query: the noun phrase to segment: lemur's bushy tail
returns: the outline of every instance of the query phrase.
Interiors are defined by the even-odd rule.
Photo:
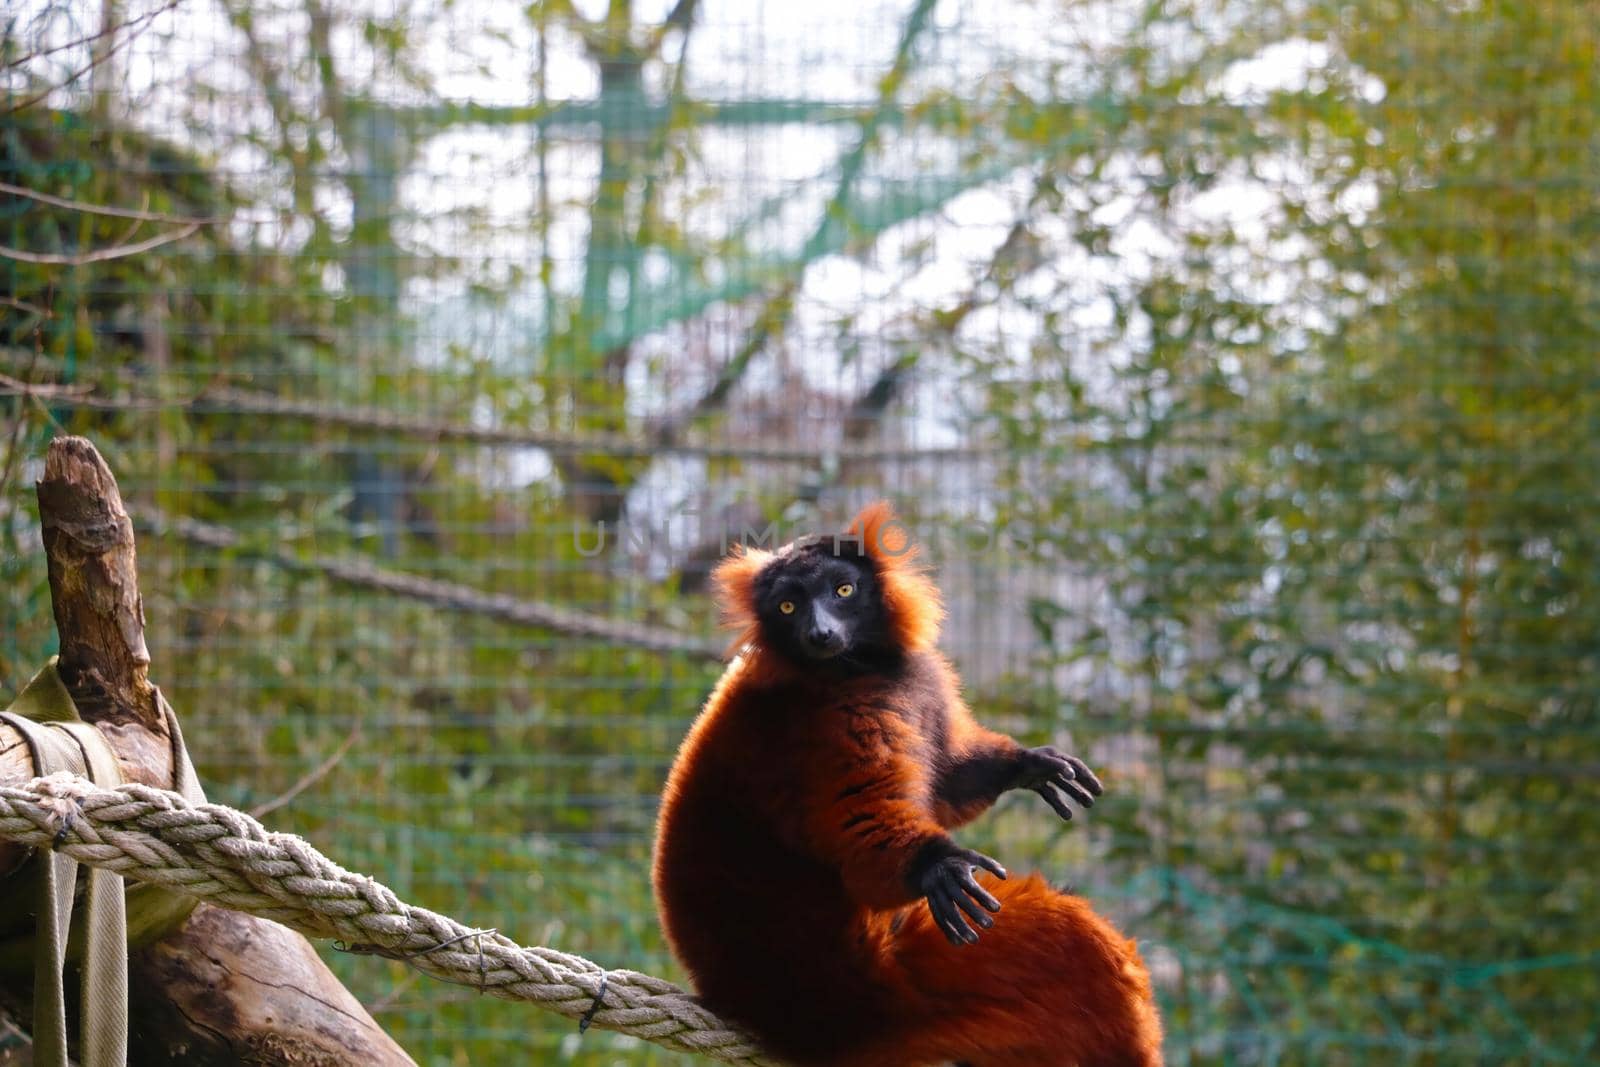
[[[973,1067],[1161,1067],[1161,1031],[1149,977],[1133,941],[1122,936],[1083,899],[1059,892],[1037,875],[1005,881],[984,876],[985,887],[1003,903],[992,928],[983,931],[976,944],[955,946],[937,929],[926,907],[914,906],[899,914],[897,926],[884,940],[883,979],[895,988],[889,999],[904,1012],[883,1044],[849,1061],[849,1067],[888,1063],[963,1063]]]

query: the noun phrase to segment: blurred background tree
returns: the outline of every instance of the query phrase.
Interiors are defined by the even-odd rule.
[[[1147,948],[1168,1014],[1172,1063],[1586,1063],[1600,1048],[1598,890],[1600,425],[1600,8],[1585,2],[1427,4],[1250,0],[762,5],[704,2],[338,5],[311,0],[41,1],[3,15],[4,101],[0,101],[1,537],[0,691],[21,685],[53,640],[27,483],[58,426],[93,435],[139,510],[152,653],[214,797],[266,803],[331,764],[270,817],[425,904],[617,965],[673,974],[655,925],[645,870],[655,795],[674,747],[715,673],[705,569],[734,535],[829,526],[869,496],[892,495],[928,544],[953,605],[947,643],[985,716],[1029,738],[1067,740],[1103,768],[1114,795],[1066,832],[1019,803],[975,837],[1014,864],[1038,864],[1109,903]],[[420,1062],[667,1063],[664,1052],[411,979],[380,961],[335,962]],[[455,610],[394,592],[397,578],[453,583]]]

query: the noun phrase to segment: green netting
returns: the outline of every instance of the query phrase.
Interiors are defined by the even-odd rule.
[[[1070,744],[1103,771],[1112,795],[1068,830],[1020,798],[968,832],[974,844],[1091,892],[1141,940],[1158,980],[1175,1064],[1588,1063],[1600,1054],[1600,537],[1600,9],[1588,0],[1029,2],[338,4],[309,0],[19,0],[0,19],[0,697],[17,690],[55,641],[29,486],[52,433],[85,432],[105,451],[135,512],[155,674],[178,710],[211,795],[247,807],[300,790],[270,817],[432,908],[610,963],[677,977],[654,922],[646,871],[656,794],[675,746],[715,673],[706,568],[728,538],[835,524],[870,496],[891,495],[925,541],[952,603],[946,642],[984,719],[1029,740]],[[662,1051],[414,980],[381,961],[333,956],[333,965],[420,1062],[666,1063]]]

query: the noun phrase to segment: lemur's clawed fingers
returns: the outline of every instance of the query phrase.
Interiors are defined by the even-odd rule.
[[[981,853],[971,850],[962,850],[957,858],[962,860],[968,865],[963,874],[968,882],[972,882],[970,870],[974,868],[983,868],[1003,880],[1008,877],[1006,869],[997,861]],[[998,901],[991,910],[998,910]]]
[[[994,921],[989,913],[1000,911],[1001,902],[980,885],[973,876],[974,869],[981,868],[1001,878],[1006,878],[1005,868],[992,858],[968,849],[956,849],[935,862],[923,877],[922,883],[932,919],[952,945],[975,944],[979,936],[973,925],[983,929],[992,928]]]
[[[1073,812],[1068,803],[1046,784],[1033,787],[1033,791],[1042,797],[1057,814],[1061,818],[1066,821],[1071,821],[1073,817]]]
[[[962,892],[990,912],[998,912],[1001,906],[999,900],[977,883],[972,874],[971,868],[958,868],[956,875],[956,880]]]
[[[1064,793],[1084,808],[1093,807],[1095,802],[1095,794],[1083,784],[1076,780],[1057,780],[1049,784]]]
[[[983,904],[967,891],[957,889],[952,898],[958,907],[973,922],[985,929],[992,928],[994,921],[990,914],[983,909],[989,905]],[[989,908],[990,911],[998,910],[997,902],[994,907]]]
[[[1074,779],[1079,782],[1091,793],[1096,796],[1102,795],[1104,791],[1102,783],[1090,768],[1081,759],[1067,755],[1066,760],[1071,765],[1074,772]]]
[[[940,893],[929,893],[927,898],[930,912],[935,922],[950,943],[957,946],[976,942],[977,936],[957,915],[952,901]]]
[[[1021,784],[1039,794],[1064,821],[1074,817],[1069,800],[1085,808],[1094,806],[1095,798],[1103,793],[1103,785],[1090,768],[1079,758],[1067,755],[1050,746],[1023,751],[1021,758]]]

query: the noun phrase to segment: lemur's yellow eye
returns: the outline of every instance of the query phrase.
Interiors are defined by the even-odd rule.
[[[854,584],[846,583],[837,587],[836,593],[839,597],[844,598],[850,597],[854,591]]]
[[[795,610],[795,604],[791,601],[785,601],[780,603],[779,607],[781,612],[786,615],[792,614]]]

